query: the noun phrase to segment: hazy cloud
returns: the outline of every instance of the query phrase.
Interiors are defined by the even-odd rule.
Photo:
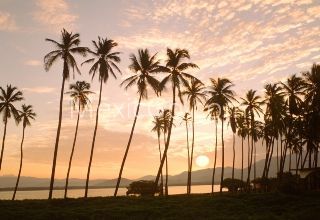
[[[0,10],[0,31],[14,31],[18,29],[18,28],[15,21],[13,17],[10,13],[6,12],[1,12]]]

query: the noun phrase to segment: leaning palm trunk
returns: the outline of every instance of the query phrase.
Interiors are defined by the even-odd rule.
[[[160,161],[159,159],[160,163],[161,161],[162,155],[161,148],[160,137],[160,133],[158,130],[157,134],[158,138],[158,142],[159,156]],[[161,170],[161,184],[160,189],[161,187],[160,195],[163,195],[163,173]]]
[[[87,198],[88,194],[88,189],[90,174],[92,161],[93,155],[95,144],[95,142],[97,130],[99,118],[99,110],[101,102],[102,89],[103,81],[101,78],[100,86],[99,97],[96,113],[96,119],[94,131],[92,144],[91,149],[89,162],[88,167],[86,180],[85,193],[84,197]]]
[[[171,113],[170,125],[169,125],[167,141],[165,143],[165,147],[162,159],[159,167],[155,181],[154,190],[154,192],[156,192],[158,185],[159,180],[162,168],[163,168],[164,163],[167,156],[167,153],[169,146],[171,136],[171,132],[173,124],[173,120],[175,108],[175,89],[176,89],[173,85],[173,103]]]
[[[76,143],[78,130],[80,115],[81,107],[80,102],[79,100],[78,113],[76,127],[75,133],[74,135],[74,139],[73,143],[70,157],[69,162],[67,174],[65,187],[64,198],[67,198],[67,192],[68,188],[69,178],[71,167],[74,151]]]
[[[254,144],[253,135],[250,136],[252,136],[251,139],[251,146],[250,155],[250,159],[248,171],[247,185],[249,190],[250,190],[250,179],[252,164],[253,158]]]
[[[215,151],[214,164],[212,176],[212,186],[211,190],[212,196],[214,192],[215,176],[216,165],[217,157],[217,139],[218,141],[217,136],[217,127],[218,121],[216,118],[215,125],[215,131],[216,135],[215,140]]]
[[[189,189],[188,194],[192,193],[191,192],[191,184],[192,176],[191,178],[192,173],[193,159],[194,143],[195,139],[194,141],[195,134],[194,123],[195,120],[194,119],[195,114],[194,113],[194,106],[192,109],[192,137],[191,155],[190,158],[190,168],[188,172],[188,183]]]
[[[234,176],[235,162],[235,133],[233,133],[233,158],[232,173],[232,180],[234,180]]]
[[[20,162],[19,171],[15,187],[13,195],[12,200],[15,200],[15,198],[18,187],[21,174],[22,167],[23,157],[23,146],[25,134],[25,126],[23,126],[23,131],[21,144],[20,149]]]
[[[63,74],[63,78],[62,83],[60,96],[59,115],[58,126],[57,131],[55,144],[53,161],[52,168],[51,178],[50,182],[49,195],[48,199],[52,199],[53,188],[54,184],[55,173],[57,156],[59,143],[60,133],[61,129],[62,117],[63,99],[64,92],[64,88],[66,77],[65,79],[65,74]],[[67,71],[68,67],[66,63],[66,61],[64,61],[64,70],[63,72]]]
[[[4,127],[3,139],[2,144],[1,152],[0,161],[0,170],[1,172],[2,162],[4,149],[6,136],[7,124],[7,118],[5,118]]]
[[[186,119],[186,128],[187,142],[187,146],[188,160],[188,172],[190,169],[190,157],[189,142],[189,136],[188,127],[188,123]],[[188,178],[187,181],[187,193],[190,191],[188,182]]]
[[[166,155],[165,161],[166,165],[165,170],[166,170],[165,175],[165,196],[168,196],[168,160]],[[163,135],[164,139],[164,143],[166,143],[166,132],[164,132],[164,137]]]
[[[141,92],[139,99],[133,124],[130,135],[129,139],[124,156],[122,162],[116,186],[114,194],[114,196],[117,196],[118,189],[120,185],[122,174],[126,159],[128,154],[132,139],[135,127],[136,122],[138,117],[140,105],[142,97],[142,93]]]
[[[241,153],[242,157],[241,155],[242,160],[241,165],[241,181],[243,181],[243,176],[244,162],[244,139],[242,136],[241,147]]]
[[[222,112],[222,120],[221,118],[222,124],[221,132],[222,144],[222,165],[221,172],[220,187],[220,193],[222,193],[222,185],[224,177],[224,115]]]

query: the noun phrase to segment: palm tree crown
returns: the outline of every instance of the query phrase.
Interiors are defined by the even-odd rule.
[[[81,110],[85,110],[84,109],[90,102],[88,95],[93,94],[92,90],[91,92],[90,89],[90,83],[88,83],[85,81],[78,81],[74,84],[70,84],[69,89],[71,90],[68,92],[66,92],[66,94],[70,94],[71,99],[72,98],[73,105],[75,108],[77,102],[78,103],[79,103]]]
[[[19,112],[14,105],[15,102],[20,101],[24,99],[22,95],[23,95],[21,91],[18,91],[16,87],[12,87],[11,85],[7,85],[7,86],[6,90],[0,87],[0,93],[1,91],[0,98],[0,113],[4,114],[3,115],[3,122],[6,122],[12,115],[17,123],[18,122],[19,114]]]
[[[27,105],[23,104],[22,106],[22,110],[18,112],[20,113],[18,119],[19,117],[19,121],[22,121],[23,125],[23,127],[30,126],[31,126],[31,124],[30,120],[35,120],[36,114],[33,110],[33,106],[31,105]]]

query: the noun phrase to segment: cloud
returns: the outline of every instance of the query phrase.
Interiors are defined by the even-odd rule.
[[[30,59],[31,60],[26,60],[24,63],[25,65],[30,66],[41,66],[42,64],[42,62],[38,60]]]
[[[0,10],[0,31],[16,31],[18,28],[15,21],[13,17],[10,13],[6,12],[1,12]]]
[[[32,87],[28,88],[24,88],[21,90],[33,93],[51,93],[55,91],[55,88],[51,87]]]
[[[48,28],[48,30],[60,30],[63,28],[75,28],[75,23],[78,18],[78,16],[74,14],[71,13],[69,7],[68,3],[64,0],[54,0],[56,1],[48,0],[37,0],[36,3],[38,10],[33,14],[33,18],[39,23]]]

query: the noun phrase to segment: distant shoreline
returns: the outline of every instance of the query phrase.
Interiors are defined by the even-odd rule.
[[[49,190],[49,187],[20,187],[22,188],[18,188],[17,191],[44,191]],[[115,186],[89,186],[89,189],[98,189],[111,188],[115,188]],[[14,189],[14,187],[7,187],[3,188],[0,188],[0,192],[13,191]],[[70,186],[69,185],[68,190],[79,189],[85,189],[85,186]],[[192,186],[203,185],[211,185],[211,183],[196,183],[191,185],[194,185]],[[63,190],[66,188],[63,186],[57,186],[59,187],[54,187],[54,190]],[[170,184],[167,186],[186,186],[186,184]],[[125,188],[128,186],[123,186],[123,185],[119,187],[121,188]],[[217,183],[214,184],[217,185]]]

